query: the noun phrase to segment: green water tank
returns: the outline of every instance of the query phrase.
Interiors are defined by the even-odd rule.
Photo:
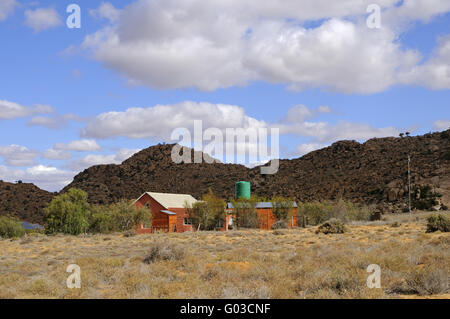
[[[240,182],[236,182],[235,187],[235,198],[238,199],[242,198],[247,199],[249,199],[251,195],[251,186],[250,182],[242,181],[238,181]]]

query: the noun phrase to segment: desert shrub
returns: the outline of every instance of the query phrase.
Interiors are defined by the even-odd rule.
[[[291,214],[294,207],[294,200],[287,198],[279,197],[275,197],[271,200],[272,206],[272,210],[275,217],[280,221],[286,221]]]
[[[243,199],[243,198],[236,200],[232,201],[233,209],[233,215],[235,218],[235,224],[239,229],[239,227],[244,228],[258,228],[259,224],[258,217],[256,209],[257,205],[261,200],[257,197],[253,196],[249,199]]]
[[[190,218],[195,228],[202,230],[213,230],[218,227],[222,227],[224,225],[225,221],[226,202],[215,195],[210,188],[208,193],[203,196],[202,200],[195,203],[191,206],[185,205],[188,212]]]
[[[280,220],[276,222],[272,225],[272,229],[274,230],[279,229],[284,229],[288,228],[287,222],[284,220]]]
[[[88,215],[90,206],[87,201],[87,193],[79,189],[71,188],[65,193],[59,195],[52,199],[52,200],[44,210],[45,214],[46,229],[45,230],[47,234],[62,233],[77,235],[86,232],[89,226],[88,219]]]
[[[301,218],[305,216],[311,225],[318,225],[332,218],[346,222],[353,221],[369,221],[374,211],[372,207],[364,206],[359,206],[350,202],[340,201],[336,203],[326,202],[320,202],[304,203],[299,206],[299,214]]]
[[[397,222],[392,223],[391,226],[391,227],[396,228],[400,227],[402,225],[400,223],[396,221]]]
[[[126,237],[134,237],[136,234],[137,233],[133,230],[129,230],[125,232],[124,232],[123,236]]]
[[[186,251],[180,246],[169,242],[158,240],[151,243],[150,250],[148,254],[144,259],[144,263],[149,264],[158,261],[168,261],[181,260],[185,257]]]
[[[349,202],[343,202],[339,204],[344,206],[345,211],[345,221],[369,221],[372,215],[373,217],[374,214],[374,208],[369,206],[364,206],[366,205],[359,206],[353,203]]]
[[[433,214],[427,218],[427,233],[435,232],[438,231],[445,232],[449,232],[450,230],[450,219],[449,219],[445,216],[441,214]]]
[[[409,293],[415,293],[421,295],[427,295],[442,294],[448,292],[448,273],[443,269],[436,268],[430,267],[426,267],[426,268],[415,270],[409,273],[405,279],[406,289]]]
[[[319,226],[317,230],[316,229],[316,233],[331,234],[343,234],[346,230],[346,228],[343,222],[337,219],[333,218]]]
[[[89,211],[88,222],[89,220],[89,227],[88,231],[91,233],[106,233],[127,231],[135,228],[140,223],[150,224],[152,216],[148,209],[142,208],[137,208],[131,203],[125,200],[122,200],[117,203],[106,206],[107,205],[96,205],[91,207]]]
[[[328,220],[332,210],[332,205],[327,202],[312,202],[310,203],[304,203],[300,205],[299,210],[299,214],[307,218],[309,224],[314,225],[318,225]]]
[[[442,195],[438,193],[433,191],[433,188],[429,185],[421,186],[419,185],[414,188],[414,193],[412,204],[412,208],[420,210],[429,210],[435,206],[439,205],[438,198],[442,197]]]
[[[0,237],[5,238],[12,238],[21,237],[25,235],[25,230],[18,219],[11,217],[4,216],[0,216]]]
[[[447,206],[444,204],[441,205],[441,210],[446,211],[448,210],[448,206]]]
[[[282,235],[286,235],[285,231],[283,231],[279,229],[275,229],[272,233],[272,234],[277,236]]]

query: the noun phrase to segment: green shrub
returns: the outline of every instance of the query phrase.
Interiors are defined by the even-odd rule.
[[[333,218],[319,226],[317,230],[316,229],[316,233],[331,234],[342,234],[346,232],[346,228],[343,222],[337,219]]]
[[[235,219],[235,224],[239,229],[239,227],[244,228],[258,228],[259,224],[258,217],[256,209],[258,203],[262,200],[254,195],[249,199],[243,199],[243,198],[236,200],[232,201],[233,209],[233,215]]]
[[[11,217],[4,216],[0,216],[0,237],[5,238],[12,238],[21,237],[25,235],[25,230],[22,225],[19,221],[18,219]]]
[[[117,203],[108,206],[104,205],[95,205],[90,208],[88,215],[89,226],[88,231],[91,233],[106,233],[127,231],[135,228],[139,223],[146,224],[150,224],[152,216],[148,209],[144,208],[137,209],[135,206],[125,200],[122,200]]]
[[[309,224],[314,225],[318,225],[332,218],[338,219],[345,222],[354,221],[369,221],[374,211],[373,207],[363,206],[359,206],[350,202],[340,201],[338,203],[324,202],[320,202],[304,203],[299,206],[299,214],[301,218],[305,216],[308,220]]]
[[[449,220],[446,216],[439,214],[433,214],[427,218],[427,233],[435,232],[437,231],[446,232],[450,232],[450,218]]]
[[[291,214],[294,207],[294,200],[286,198],[280,197],[275,197],[271,200],[272,206],[272,210],[275,217],[276,217],[278,221],[286,221]]]
[[[55,197],[44,210],[45,214],[46,230],[45,230],[47,234],[61,233],[76,235],[86,232],[89,226],[88,215],[90,206],[87,201],[87,193],[78,189],[72,188],[66,192]]]
[[[288,228],[287,222],[284,220],[280,220],[276,222],[272,225],[272,229],[274,230],[279,229],[284,229]]]
[[[223,227],[225,220],[225,216],[226,202],[215,195],[210,188],[208,193],[202,197],[203,200],[195,203],[192,206],[184,205],[187,210],[194,227],[201,230],[213,230],[219,227]]]

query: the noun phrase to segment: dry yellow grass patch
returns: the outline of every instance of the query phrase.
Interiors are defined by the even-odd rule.
[[[0,298],[7,298],[419,298],[449,298],[448,277],[450,273],[450,233],[437,233],[425,234],[426,227],[423,220],[402,222],[398,227],[393,227],[388,223],[373,223],[362,225],[348,225],[348,233],[333,235],[315,234],[316,227],[303,229],[271,231],[240,231],[142,235],[127,238],[122,234],[82,236],[53,236],[35,235],[16,240],[0,240]],[[66,284],[67,274],[66,269],[69,264],[78,264],[81,268],[82,289],[67,289]],[[381,268],[381,289],[369,289],[366,285],[368,274],[366,270],[369,264],[378,264]],[[153,246],[161,245],[157,256],[144,264]]]

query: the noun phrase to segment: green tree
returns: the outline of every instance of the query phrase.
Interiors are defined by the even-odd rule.
[[[233,206],[233,215],[235,219],[235,226],[239,228],[239,227],[246,228],[258,228],[259,226],[257,211],[256,209],[257,205],[261,200],[258,196],[253,196],[249,199],[242,198],[240,199],[234,200],[231,202]]]
[[[141,208],[137,209],[134,205],[126,200],[122,200],[117,203],[108,206],[102,205],[95,205],[91,207],[88,220],[89,222],[89,232],[94,233],[107,233],[124,231],[134,229],[138,223],[149,224],[151,223],[152,216],[149,210],[145,208]]]
[[[45,214],[46,230],[46,234],[59,233],[63,233],[77,235],[86,232],[89,226],[88,217],[90,205],[87,200],[87,193],[79,189],[71,188],[66,192],[55,197],[44,210]]]
[[[212,230],[223,225],[225,221],[226,211],[226,202],[222,199],[216,196],[210,188],[209,192],[202,197],[202,201],[198,201],[191,206],[185,205],[188,211],[189,215],[194,227],[198,229],[205,230]]]
[[[272,208],[274,216],[280,221],[286,221],[291,214],[294,207],[294,200],[282,197],[275,197],[271,200],[272,204]]]
[[[0,237],[7,238],[21,237],[25,234],[25,230],[22,225],[17,218],[4,216],[0,216]]]

